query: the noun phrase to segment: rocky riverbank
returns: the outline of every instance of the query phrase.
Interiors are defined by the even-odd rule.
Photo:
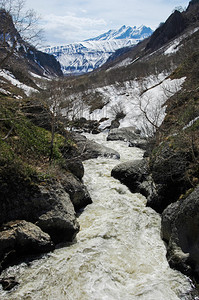
[[[148,205],[162,215],[162,238],[167,244],[167,256],[170,266],[179,270],[185,274],[191,276],[197,281],[199,277],[199,269],[198,265],[199,257],[198,245],[199,235],[198,227],[199,223],[199,189],[197,171],[197,162],[193,163],[193,158],[191,150],[187,148],[177,148],[176,144],[182,136],[175,135],[175,144],[171,145],[171,141],[166,140],[155,144],[149,156],[141,160],[133,161],[117,165],[112,171],[112,176],[120,180],[123,184],[127,185],[132,192],[138,192],[144,195],[147,199],[147,207]]]
[[[75,145],[69,152],[65,153],[61,168],[57,166],[53,176],[39,181],[31,181],[23,177],[19,170],[12,166],[12,172],[5,168],[5,175],[1,180],[1,192],[0,215],[1,224],[0,231],[0,271],[8,266],[26,258],[28,256],[48,252],[53,250],[57,244],[72,241],[79,230],[79,225],[75,214],[92,202],[91,198],[82,180],[84,173],[84,168],[82,162],[84,160],[100,156],[119,158],[119,153],[113,150],[88,140],[83,136],[76,134],[72,137]],[[14,285],[8,285],[8,289]]]

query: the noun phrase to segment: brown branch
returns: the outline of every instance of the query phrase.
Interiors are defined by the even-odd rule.
[[[144,115],[146,119],[151,125],[157,129],[159,129],[159,125],[158,127],[154,122],[150,120],[148,116],[146,111],[143,109],[142,108],[140,104],[140,109],[141,111]]]
[[[0,66],[3,66],[6,61],[13,55],[17,42],[17,41],[16,39],[13,43],[12,47],[8,49],[10,50],[8,51],[7,52],[7,53],[5,57],[0,61]]]
[[[0,139],[5,140],[10,136],[10,135],[12,132],[14,128],[14,126],[12,126],[7,135],[3,138]]]

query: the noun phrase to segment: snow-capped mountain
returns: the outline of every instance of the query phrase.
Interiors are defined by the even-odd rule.
[[[90,72],[104,64],[110,56],[114,52],[118,49],[121,48],[137,44],[139,42],[152,34],[152,29],[143,25],[139,27],[122,26],[119,30],[111,30],[97,37],[81,42],[70,44],[63,46],[47,47],[49,48],[41,49],[45,52],[54,55],[61,65],[64,74],[80,74]]]
[[[137,28],[136,26],[132,27],[123,25],[119,30],[110,30],[107,32],[95,38],[89,39],[88,41],[110,40],[115,39],[141,39],[141,40],[151,35],[153,32],[151,28],[144,26],[143,25]]]

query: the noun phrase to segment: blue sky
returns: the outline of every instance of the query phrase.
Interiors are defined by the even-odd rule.
[[[33,8],[41,17],[41,23],[44,30],[45,41],[43,43],[46,45],[64,45],[69,43],[82,41],[89,38],[94,37],[107,31],[110,29],[119,29],[122,25],[133,26],[137,26],[144,25],[149,26],[153,29],[156,29],[160,22],[164,22],[176,7],[181,6],[184,8],[188,6],[189,1],[181,0],[26,0],[26,8]]]

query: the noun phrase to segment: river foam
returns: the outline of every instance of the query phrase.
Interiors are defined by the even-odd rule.
[[[111,177],[111,171],[120,161],[106,158],[91,159],[84,162],[85,172],[84,181],[87,186],[93,200],[93,204],[87,206],[79,217],[80,229],[75,242],[66,247],[55,250],[52,254],[33,262],[29,267],[24,263],[19,266],[10,268],[4,272],[8,275],[15,275],[20,283],[16,290],[9,293],[0,291],[0,298],[18,300],[24,299],[75,300],[160,300],[191,299],[186,293],[191,289],[191,284],[187,277],[169,267],[166,257],[166,251],[165,246],[160,236],[160,216],[150,208],[146,207],[146,198],[139,194],[133,194],[117,180]],[[129,148],[125,142],[107,142],[104,134],[88,137],[113,148],[120,153],[122,162],[143,157],[143,151],[137,148]]]

